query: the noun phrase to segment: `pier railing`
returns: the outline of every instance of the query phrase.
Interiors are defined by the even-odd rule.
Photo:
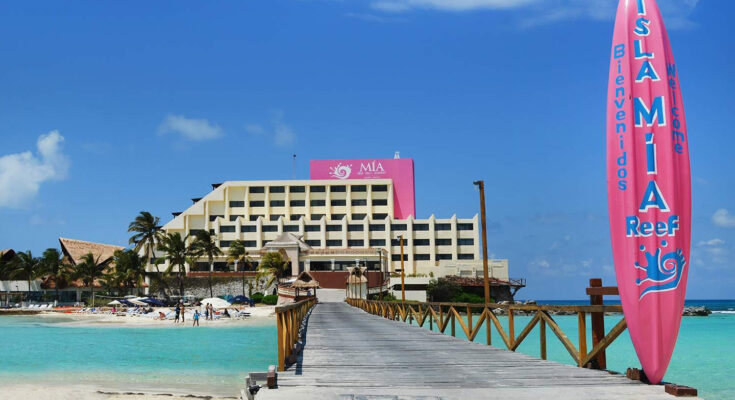
[[[278,369],[278,371],[285,371],[286,361],[296,355],[301,350],[296,345],[300,338],[302,326],[304,325],[304,319],[310,310],[317,302],[316,297],[312,297],[295,303],[282,306],[277,306],[275,310],[277,326]]]
[[[621,320],[605,335],[603,318],[606,313],[622,313],[622,307],[618,305],[531,305],[490,303],[486,304],[415,302],[391,302],[348,298],[346,303],[370,313],[389,319],[412,323],[413,319],[421,327],[428,323],[430,330],[435,323],[439,331],[443,333],[449,328],[451,336],[456,336],[456,328],[458,324],[469,341],[474,341],[484,324],[487,346],[492,344],[492,326],[497,331],[503,344],[508,350],[515,351],[524,341],[537,325],[539,329],[540,347],[540,357],[545,360],[547,342],[546,338],[547,328],[556,336],[579,367],[606,369],[605,350],[628,326],[621,314]],[[562,330],[554,319],[553,314],[577,314],[578,343],[577,347]],[[519,314],[530,316],[530,320],[516,336],[515,317]],[[592,348],[588,353],[587,346],[587,314],[591,315],[592,329]],[[508,318],[508,330],[504,329],[496,314],[506,314]]]

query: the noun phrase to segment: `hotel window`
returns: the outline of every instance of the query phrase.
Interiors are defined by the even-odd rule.
[[[289,204],[293,207],[298,207],[305,206],[305,200],[291,200]]]
[[[386,206],[387,204],[387,199],[373,199],[372,203],[374,207],[375,206]]]
[[[262,232],[277,232],[278,228],[278,226],[274,225],[263,225],[262,228]]]
[[[303,186],[291,186],[289,190],[290,190],[290,193],[304,193],[305,191],[305,187]]]
[[[342,220],[345,216],[345,214],[331,214],[330,219],[333,220]]]
[[[364,240],[358,240],[350,239],[352,240],[348,240],[348,246],[351,247],[360,247],[364,246]]]
[[[375,220],[383,220],[387,218],[388,216],[387,214],[383,213],[374,213],[372,218]]]
[[[284,225],[283,227],[283,231],[286,232],[298,232],[299,230],[299,226],[297,225]]]
[[[230,207],[243,207],[245,206],[245,202],[243,201],[230,201],[229,204]]]
[[[326,246],[329,247],[341,247],[342,245],[342,240],[326,240]]]
[[[245,240],[247,241],[243,241],[244,246],[248,248],[253,248],[257,246],[257,245],[256,241],[252,240]]]
[[[291,215],[290,216],[290,220],[293,221],[298,221],[304,215],[298,214],[293,214]]]
[[[391,224],[391,230],[394,231],[406,231],[407,229],[407,225],[405,224]]]
[[[334,199],[330,201],[331,206],[345,206],[346,204],[346,200],[342,199]]]
[[[245,233],[248,232],[256,232],[256,226],[254,225],[243,225],[245,224],[241,225],[241,232]]]
[[[415,247],[416,246],[426,246],[430,245],[430,240],[428,239],[414,239],[413,243]]]
[[[386,192],[387,190],[387,185],[372,185],[370,189],[374,192]]]
[[[229,219],[231,222],[236,221],[238,217],[244,217],[244,215],[230,215]]]
[[[369,245],[372,247],[380,247],[385,246],[385,239],[370,239],[369,241]]]
[[[325,186],[312,186],[311,185],[310,190],[312,193],[319,192],[325,192]]]
[[[283,217],[283,215],[279,215],[275,214],[274,215],[270,215],[270,221],[278,221],[279,219],[279,218]]]
[[[285,191],[285,187],[281,186],[273,186],[269,188],[269,192],[272,193],[284,193]]]
[[[324,214],[311,214],[310,217],[311,220],[320,220],[323,216],[324,218]]]
[[[445,238],[443,239],[438,238],[435,240],[435,244],[438,246],[451,246],[453,240]]]
[[[209,271],[210,269],[209,264],[206,262],[196,262],[195,265],[192,266],[192,271]]]
[[[264,187],[260,186],[255,186],[257,187],[250,187],[249,192],[252,193],[264,193]]]
[[[457,229],[460,230],[473,230],[474,226],[474,224],[470,223],[458,223],[457,225]]]
[[[429,229],[429,224],[423,223],[421,224],[414,224],[413,226],[413,230],[416,231],[428,231]]]
[[[419,261],[426,261],[430,260],[430,254],[414,254],[414,260]]]
[[[351,205],[354,206],[366,206],[367,204],[367,199],[354,199],[351,201]]]
[[[472,260],[474,259],[474,255],[472,254],[458,254],[458,260]]]
[[[230,247],[231,241],[227,241],[221,240],[220,243],[219,247],[222,248],[226,248]]]
[[[331,271],[332,267],[332,265],[331,261],[311,261],[310,264],[310,270],[313,271]]]
[[[473,245],[474,243],[474,239],[470,238],[460,238],[456,241],[458,241],[458,245]]]
[[[224,217],[224,215],[210,215],[209,218],[210,222],[213,221],[214,221],[219,217],[225,218]]]
[[[349,225],[348,226],[348,231],[351,232],[363,231],[364,229],[363,225],[351,224]]]
[[[215,233],[214,229],[209,229],[209,231],[210,235],[214,235]]]
[[[401,261],[401,255],[399,254],[392,254],[391,259],[393,261]],[[403,260],[406,261],[408,261],[408,255],[406,254],[404,254]]]
[[[220,227],[220,232],[225,233],[231,233],[236,231],[235,226],[233,225],[231,226],[223,225],[221,226]]]
[[[351,219],[354,220],[358,221],[363,220],[367,217],[367,215],[363,213],[356,213],[351,215]]]
[[[283,200],[271,200],[270,202],[270,206],[273,207],[284,207],[285,205],[285,201]]]
[[[400,246],[401,244],[401,240],[398,238],[395,238],[391,239],[391,245],[394,246]],[[405,237],[403,240],[403,243],[404,247],[408,245],[408,241]]]
[[[305,240],[305,243],[310,246],[315,247],[320,247],[321,245],[321,240]],[[311,262],[311,266],[313,269],[314,262]],[[330,263],[331,265],[331,262]]]
[[[436,257],[437,260],[450,260],[452,259],[452,255],[450,254],[437,254]]]
[[[436,223],[435,226],[435,230],[438,231],[447,231],[451,230],[451,224],[447,223]]]
[[[313,206],[325,206],[326,203],[325,200],[320,199],[316,199],[314,200],[310,200],[310,205]]]
[[[189,234],[189,235],[193,236],[197,234],[199,232],[205,231],[202,229],[190,229]]]
[[[367,190],[367,189],[366,185],[355,185],[351,186],[351,191],[354,192],[366,192]]]
[[[321,229],[319,225],[305,225],[305,231],[308,232],[319,232]]]
[[[250,207],[264,207],[265,203],[264,201],[250,201],[249,204]]]
[[[346,186],[342,185],[333,185],[335,186],[330,186],[330,191],[333,192],[346,192]]]
[[[326,231],[328,232],[341,231],[342,229],[341,225],[326,225]]]
[[[385,225],[383,224],[370,224],[369,226],[369,230],[372,231],[385,231]]]

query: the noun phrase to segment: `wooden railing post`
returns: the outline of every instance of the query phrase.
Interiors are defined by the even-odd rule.
[[[604,319],[604,313],[600,312],[592,312],[591,315],[592,337],[592,344],[594,348],[605,336]],[[597,364],[592,367],[599,369],[606,369],[606,355],[604,349],[595,358]],[[603,295],[590,295],[590,305],[603,305]],[[591,288],[598,287],[602,287],[602,278],[594,278],[589,280]]]
[[[455,313],[451,310],[453,310],[453,307],[450,307],[450,311],[449,309],[451,320],[451,335],[452,337],[456,337],[455,328]]]
[[[514,314],[513,309],[509,308],[508,311],[508,320],[509,326],[508,324],[509,331],[508,336],[509,334],[509,341],[511,346],[514,346],[515,342],[514,323]]]
[[[582,311],[583,312],[578,312],[578,327],[579,345],[580,363],[579,367],[584,367],[584,365],[581,365],[582,360],[584,360],[587,354],[586,326],[586,313]]]
[[[540,356],[542,360],[546,360],[547,358],[546,343],[546,323],[544,319],[543,318],[539,320],[540,348]]]
[[[492,312],[488,306],[486,305],[484,309],[484,311],[486,314],[485,325],[486,323],[486,342],[487,346],[492,344],[491,329],[491,319],[488,314]]]
[[[285,343],[283,319],[283,314],[276,313],[277,321],[277,339],[278,361],[278,371],[285,371]]]

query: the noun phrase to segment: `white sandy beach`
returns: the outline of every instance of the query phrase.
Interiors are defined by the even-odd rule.
[[[16,400],[23,399],[46,400],[165,400],[179,400],[206,399],[231,399],[236,398],[234,395],[230,397],[214,397],[203,395],[167,392],[155,393],[143,393],[139,391],[128,392],[121,390],[111,390],[89,385],[74,384],[49,386],[42,384],[33,384],[24,383],[18,384],[4,385],[0,391],[0,400]]]

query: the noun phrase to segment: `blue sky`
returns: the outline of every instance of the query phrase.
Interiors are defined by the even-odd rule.
[[[140,210],[149,210],[166,221],[210,189],[209,184],[225,180],[291,179],[291,154],[298,153],[297,178],[308,178],[308,159],[392,157],[395,150],[415,159],[418,215],[472,217],[478,210],[478,195],[471,181],[486,180],[490,251],[494,257],[510,258],[511,276],[529,279],[519,297],[544,299],[581,298],[588,277],[614,282],[608,230],[604,160],[605,97],[615,2],[608,0],[412,0],[322,1],[274,0],[270,1],[174,2],[5,2],[0,5],[0,159],[0,248],[32,249],[35,253],[56,245],[59,236],[126,245],[128,223]],[[690,134],[694,205],[693,247],[688,298],[735,298],[735,178],[735,137],[728,122],[734,108],[733,1],[660,0],[679,68]]]

